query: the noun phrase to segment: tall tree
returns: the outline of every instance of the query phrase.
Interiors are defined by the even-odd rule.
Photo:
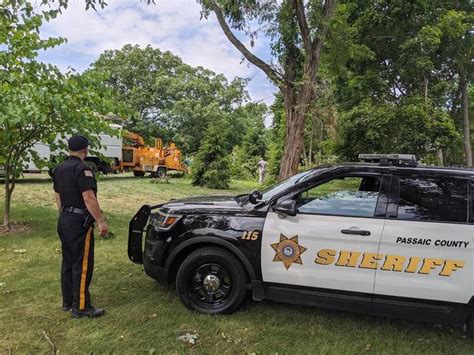
[[[337,97],[341,114],[339,146],[343,154],[352,158],[361,152],[412,152],[429,159],[442,149],[446,149],[459,137],[452,114],[456,105],[456,85],[451,85],[459,77],[453,69],[452,61],[457,55],[465,56],[467,49],[462,46],[451,47],[447,42],[448,36],[443,24],[456,4],[439,0],[427,1],[423,0],[366,2],[357,0],[342,0],[337,10],[336,26],[332,29],[326,58],[328,64],[336,75]]]
[[[233,155],[232,174],[239,178],[243,178],[247,177],[256,178],[258,163],[260,159],[265,158],[267,148],[265,123],[265,116],[267,112],[267,106],[262,103],[249,103],[237,109],[234,115],[241,119],[244,126],[244,133],[241,140],[233,149]]]
[[[106,130],[107,126],[99,120],[97,114],[101,113],[103,99],[92,88],[86,78],[68,73],[64,75],[57,67],[39,62],[36,58],[39,50],[44,50],[59,45],[64,39],[57,38],[41,39],[39,29],[43,21],[58,15],[55,10],[35,13],[32,4],[26,1],[20,0],[0,5],[0,160],[5,170],[5,192],[3,225],[8,231],[10,227],[10,216],[11,200],[17,178],[21,175],[25,163],[32,160],[39,165],[43,163],[32,148],[38,142],[54,145],[58,144],[57,137],[59,133],[64,140],[64,135],[74,130],[79,130],[86,133],[92,131],[98,132]]]
[[[192,164],[192,181],[193,185],[210,187],[208,188],[223,189],[228,188],[231,175],[230,173],[229,158],[230,147],[229,140],[231,133],[229,123],[216,108],[213,104],[208,108],[214,116],[210,124],[207,128],[201,145]]]
[[[241,53],[249,62],[260,68],[279,89],[282,95],[286,114],[286,130],[284,152],[280,166],[279,179],[283,180],[296,173],[300,162],[303,149],[305,124],[310,104],[315,96],[316,78],[323,48],[335,7],[336,0],[315,1],[291,0],[278,1],[234,0],[199,0],[204,9],[204,16],[214,13],[226,37]],[[279,65],[268,63],[251,52],[232,30],[244,31],[254,41],[256,32],[251,30],[249,25],[253,22],[258,22],[261,27],[265,28],[264,32],[272,40],[272,52],[277,59]]]
[[[202,67],[193,67],[185,63],[176,55],[149,46],[142,48],[128,44],[119,50],[106,50],[90,68],[90,73],[102,73],[105,77],[105,84],[116,92],[118,100],[127,104],[132,112],[130,121],[126,122],[127,128],[141,134],[146,138],[153,140],[157,135],[166,140],[174,140],[185,153],[195,153],[198,149],[204,136],[205,131],[210,122],[208,106],[213,105],[225,115],[235,112],[248,97],[245,87],[246,82],[238,78],[229,83],[225,77]],[[242,127],[238,119],[231,123],[235,132],[240,132]],[[234,136],[237,140],[242,134]]]
[[[442,72],[446,80],[457,80],[458,84],[457,92],[453,95],[460,95],[459,101],[454,97],[452,102],[459,102],[460,115],[462,119],[463,127],[463,143],[466,166],[473,166],[473,161],[470,131],[469,100],[469,86],[473,79],[474,75],[473,61],[474,55],[474,34],[472,30],[474,26],[474,2],[466,0],[460,0],[452,7],[448,7],[441,13],[437,22],[433,27],[440,35],[439,47],[437,55],[443,67]]]

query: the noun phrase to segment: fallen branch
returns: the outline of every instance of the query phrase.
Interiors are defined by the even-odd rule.
[[[56,355],[60,353],[57,350],[55,345],[44,329],[42,332],[42,333],[44,337],[51,347],[52,355]]]

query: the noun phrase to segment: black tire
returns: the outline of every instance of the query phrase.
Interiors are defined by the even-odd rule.
[[[243,302],[246,295],[247,285],[247,275],[240,261],[232,253],[217,247],[204,247],[193,252],[187,257],[181,265],[178,271],[176,281],[176,290],[182,302],[189,308],[203,313],[214,314],[230,314],[240,307]]]
[[[159,167],[156,173],[158,178],[162,178],[162,179],[166,177],[167,175],[167,168],[160,167],[160,169]]]
[[[83,162],[91,169],[91,170],[96,177],[98,173],[99,173],[99,171],[98,167],[95,162],[87,160]]]
[[[145,176],[145,172],[141,171],[134,171],[133,173],[135,177],[143,177]]]

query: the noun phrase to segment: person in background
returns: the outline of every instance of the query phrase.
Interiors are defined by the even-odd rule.
[[[73,318],[88,317],[92,318],[102,316],[106,310],[92,307],[89,289],[93,273],[94,253],[94,238],[93,233],[94,223],[96,223],[101,236],[105,236],[108,232],[108,227],[97,200],[97,185],[95,177],[92,171],[84,162],[88,154],[89,141],[81,135],[74,135],[68,141],[69,157],[54,170],[53,177],[56,202],[60,212],[57,229],[62,244],[62,258],[61,281],[64,311],[71,311]]]
[[[265,179],[267,164],[268,164],[262,157],[258,163],[259,182],[261,184],[263,184]]]

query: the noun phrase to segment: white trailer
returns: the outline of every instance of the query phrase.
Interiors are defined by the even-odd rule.
[[[86,163],[91,166],[92,170],[95,172],[100,171],[104,173],[108,173],[112,171],[112,165],[118,165],[122,158],[122,145],[123,141],[121,132],[117,137],[102,133],[98,135],[102,147],[98,151],[103,157],[108,158],[109,161],[104,161],[97,155],[92,154],[86,159]],[[66,151],[56,152],[52,154],[49,146],[40,142],[33,145],[33,150],[37,153],[40,158],[46,162],[61,160],[60,156],[64,156],[68,153]],[[47,171],[48,167],[41,168],[37,167],[32,161],[27,164],[27,166],[24,171],[27,172],[36,172]],[[123,126],[116,124],[111,124],[110,127],[121,131]]]

